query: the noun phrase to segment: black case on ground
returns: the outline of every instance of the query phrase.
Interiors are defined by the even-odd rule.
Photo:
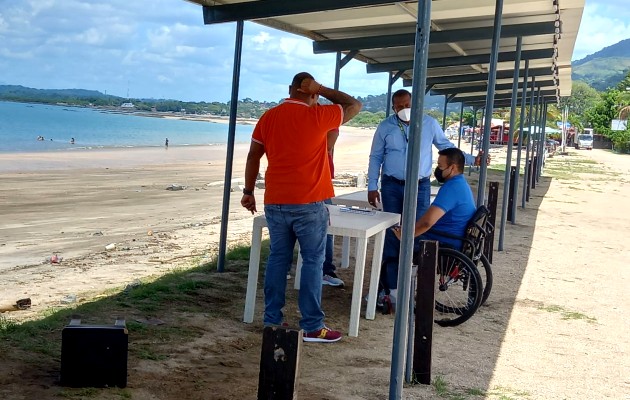
[[[127,379],[128,333],[124,319],[117,319],[115,325],[82,325],[80,319],[73,319],[62,331],[61,372],[61,384],[65,386],[78,387],[104,387],[109,386],[126,387]]]

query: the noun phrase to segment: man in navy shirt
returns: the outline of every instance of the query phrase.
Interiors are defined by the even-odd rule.
[[[427,211],[415,222],[414,236],[424,240],[438,240],[442,243],[459,249],[463,243],[459,240],[431,234],[431,229],[462,237],[465,232],[466,227],[476,210],[476,206],[472,191],[463,174],[464,166],[464,156],[462,151],[457,148],[450,148],[439,151],[438,164],[435,170],[435,178],[443,184],[440,188],[435,199]],[[395,227],[393,231],[397,238],[400,239],[400,227]]]
[[[459,148],[449,148],[439,151],[438,164],[435,170],[435,176],[439,183],[443,183],[439,190],[435,199],[426,212],[415,222],[414,237],[423,240],[438,240],[441,245],[446,245],[460,250],[462,244],[460,240],[448,238],[432,234],[432,229],[463,237],[468,223],[476,211],[476,207],[472,191],[463,174],[464,166],[464,154]],[[390,289],[389,299],[394,307],[396,303],[397,289]],[[401,237],[401,227],[396,227],[391,229],[399,241]],[[396,269],[396,280],[398,271]]]

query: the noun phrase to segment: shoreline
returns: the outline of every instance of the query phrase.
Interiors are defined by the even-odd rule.
[[[60,170],[100,168],[129,168],[149,165],[186,164],[198,162],[225,162],[227,143],[210,144],[172,145],[167,148],[159,146],[91,147],[70,149],[20,152],[0,152],[0,173],[13,173]],[[357,169],[347,157],[364,154],[366,171],[369,151],[374,130],[341,126],[340,135],[335,148],[335,166],[339,171],[349,168],[353,170]],[[235,142],[234,149],[234,164],[240,159],[245,160],[249,146],[249,142]]]

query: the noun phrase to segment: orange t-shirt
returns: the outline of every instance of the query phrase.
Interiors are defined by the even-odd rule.
[[[340,126],[343,121],[343,108],[339,105],[319,105],[309,106],[301,101],[289,98],[284,100],[281,104],[265,112],[254,129],[252,140],[263,145],[268,161],[268,165],[265,175],[265,204],[304,204],[324,200],[334,196],[327,153],[327,132]]]

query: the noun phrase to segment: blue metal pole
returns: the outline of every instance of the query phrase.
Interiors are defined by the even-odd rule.
[[[525,60],[525,65],[523,82],[521,98],[520,121],[518,142],[517,157],[515,181],[514,188],[515,186],[514,199],[512,206],[512,218],[511,223],[515,224],[516,220],[517,204],[521,161],[521,157],[523,141],[524,124],[525,116],[525,110],[527,102],[527,88],[529,68],[529,60]]]
[[[424,91],[426,85],[430,28],[431,24],[431,0],[419,0],[415,44],[412,93],[412,112],[409,130],[409,151],[406,162],[406,170],[402,220],[402,237],[399,261],[398,288],[398,294],[393,339],[389,397],[392,400],[402,399],[407,336],[408,332],[408,321],[412,268],[413,245],[418,186],[418,177],[422,128],[424,97]]]
[[[516,50],[516,57],[514,67],[514,73],[512,89],[510,120],[510,126],[508,138],[508,144],[506,162],[506,167],[504,179],[503,194],[501,217],[501,222],[498,245],[498,251],[503,251],[503,245],[505,233],[505,226],[507,219],[507,212],[509,192],[510,182],[511,164],[513,145],[514,129],[515,125],[519,75],[520,69],[522,41],[522,37],[520,35],[517,39]]]
[[[534,129],[532,125],[533,119],[533,107],[535,99],[535,76],[532,77],[531,95],[531,99],[529,104],[528,125],[529,126],[527,136],[527,140],[525,161],[524,180],[522,200],[522,208],[525,208],[529,183],[529,169],[528,167],[531,144],[532,130]]]
[[[226,167],[224,181],[222,211],[219,245],[219,250],[217,258],[217,272],[223,272],[225,267],[225,258],[227,247],[227,234],[229,214],[229,208],[231,185],[235,138],[236,122],[240,76],[240,72],[242,48],[244,23],[241,19],[237,23],[235,48],[230,109],[227,146]]]
[[[342,67],[341,64],[341,52],[337,52],[336,55],[336,64],[335,69],[334,84],[334,88],[335,90],[339,90],[340,76],[340,71]]]
[[[464,104],[462,101],[460,109],[460,117],[459,121],[460,121],[459,125],[458,142],[458,148],[460,148],[461,144],[462,131],[463,121],[463,116]]]
[[[487,174],[487,160],[490,142],[490,130],[494,104],[496,77],[502,19],[503,0],[496,0],[494,20],[494,29],[489,69],[488,90],[486,101],[486,107],[484,124],[483,143],[483,155],[481,161],[477,199],[477,207],[485,203],[485,197]]]
[[[536,134],[534,137],[535,139],[532,145],[532,153],[531,157],[532,159],[532,163],[534,162],[534,157],[540,158],[539,149],[539,139],[541,127],[540,128],[541,114],[541,88],[539,87],[536,94],[535,118]],[[533,167],[532,172],[532,176],[530,177],[530,181],[532,184],[532,188],[535,188],[535,184],[537,181],[537,164],[532,164]]]
[[[389,117],[391,111],[392,103],[391,105],[392,88],[392,84],[393,86],[391,74],[390,72],[387,73],[388,89],[386,103],[386,107],[385,114],[386,112],[386,117]]]
[[[541,138],[541,142],[539,146],[540,150],[540,154],[544,157],[544,153],[546,141],[546,130],[547,110],[548,106],[545,102],[542,106],[542,121]],[[539,162],[538,174],[538,178],[540,178],[542,171],[543,164],[543,160],[542,158],[540,164]]]
[[[479,109],[474,109],[473,123],[473,127],[470,138],[471,146],[470,154],[473,154],[474,150],[474,143],[476,132],[475,133],[477,121],[477,113]],[[472,165],[469,165],[468,174],[468,176],[471,176],[472,170]],[[484,110],[482,107],[482,116],[481,120],[483,120]]]
[[[532,161],[533,168],[531,172],[530,183],[533,182],[532,188],[536,187],[535,186],[537,166],[533,164],[534,160],[538,155],[538,146],[539,142],[538,138],[540,133],[540,93],[541,89],[539,87],[536,93],[534,113],[534,118],[535,134],[531,136],[533,140],[532,142],[531,153],[530,157]]]
[[[444,95],[444,106],[443,111],[442,128],[443,132],[446,128],[446,120],[447,108],[449,100],[448,95]]]

